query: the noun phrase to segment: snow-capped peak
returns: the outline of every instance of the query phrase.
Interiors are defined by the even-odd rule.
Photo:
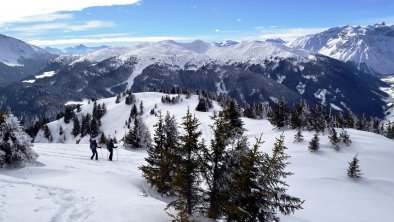
[[[23,59],[38,59],[42,58],[43,60],[47,60],[52,57],[48,52],[36,46],[34,46],[20,40],[0,34],[0,62],[5,64],[9,66],[23,66]]]
[[[298,49],[307,50],[329,56],[336,59],[346,62],[350,61],[358,65],[359,69],[372,73],[389,74],[394,74],[394,26],[388,26],[384,23],[366,26],[347,26],[331,28],[323,32],[298,38],[289,44],[289,46]]]

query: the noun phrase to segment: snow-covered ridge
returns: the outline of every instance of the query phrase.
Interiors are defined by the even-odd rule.
[[[135,57],[141,60],[146,60],[159,61],[171,64],[175,61],[176,65],[183,65],[190,61],[199,61],[204,62],[217,61],[225,63],[244,62],[258,63],[264,60],[277,57],[282,58],[286,58],[293,57],[301,60],[310,58],[311,54],[300,50],[290,48],[286,46],[268,42],[256,41],[248,41],[230,44],[225,47],[219,44],[211,43],[207,43],[199,40],[189,43],[181,43],[169,40],[155,43],[144,43],[128,47],[115,47],[101,50],[94,52],[82,57],[76,61],[82,61],[86,60],[99,62],[112,57],[119,57],[123,59],[127,59],[131,57]]]
[[[359,69],[372,73],[389,74],[394,74],[394,26],[388,26],[384,23],[367,26],[345,26],[332,28],[320,33],[301,37],[288,44],[290,47],[322,54],[345,62],[351,61],[357,64]]]
[[[98,62],[115,57],[121,64],[134,57],[137,62],[134,71],[127,82],[129,87],[133,84],[134,78],[138,75],[148,66],[154,64],[166,64],[178,68],[196,69],[202,66],[210,63],[221,64],[248,63],[249,64],[261,64],[266,60],[292,58],[299,62],[312,60],[315,59],[314,55],[305,51],[290,48],[284,45],[269,42],[257,41],[248,41],[236,43],[234,42],[224,45],[212,43],[207,43],[200,40],[188,43],[182,43],[170,40],[154,43],[144,43],[128,47],[114,47],[101,50],[85,55],[71,63],[71,65],[76,63],[85,61]]]
[[[24,66],[21,60],[26,59],[37,59],[41,58],[46,59],[52,58],[50,54],[44,50],[38,47],[31,45],[20,40],[3,35],[0,34],[0,62],[10,66]]]

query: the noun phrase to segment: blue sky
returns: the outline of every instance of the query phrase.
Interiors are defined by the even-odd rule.
[[[45,46],[65,47],[82,43],[92,46],[97,45],[128,45],[137,42],[171,39],[182,41],[190,41],[196,39],[201,39],[205,41],[242,40],[261,40],[269,38],[281,37],[286,40],[291,40],[302,35],[319,32],[330,27],[348,25],[370,25],[384,21],[388,24],[394,24],[394,0],[388,0],[296,0],[275,0],[270,1],[258,0],[165,0],[55,0],[48,0],[32,1],[24,0],[15,0],[2,4],[0,11],[0,33],[18,38],[36,45]]]

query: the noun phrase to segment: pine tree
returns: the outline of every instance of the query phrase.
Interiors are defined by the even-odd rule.
[[[290,116],[289,123],[290,127],[293,129],[303,128],[306,124],[306,111],[305,111],[307,108],[306,103],[302,100],[296,103],[293,111]]]
[[[269,119],[271,123],[279,128],[282,128],[286,126],[288,121],[288,106],[284,99],[282,98],[277,102],[272,110],[269,115]]]
[[[209,218],[218,219],[223,213],[223,207],[224,203],[222,199],[224,195],[224,188],[223,183],[225,175],[227,168],[227,154],[226,149],[230,142],[229,140],[231,136],[231,126],[229,121],[225,119],[222,111],[214,121],[214,125],[211,127],[213,131],[213,138],[211,141],[211,145],[210,149],[204,147],[203,154],[201,162],[203,165],[202,169],[202,173],[208,187],[206,194],[206,198],[208,203],[208,207],[207,214]]]
[[[134,119],[136,119],[136,118],[138,114],[137,108],[135,104],[133,104],[133,106],[130,112],[130,117]]]
[[[241,118],[241,112],[239,107],[236,101],[231,99],[227,106],[225,106],[222,112],[223,114],[224,119],[229,122],[231,129],[231,137],[238,137],[242,136],[245,130],[243,127],[244,124]]]
[[[38,155],[32,150],[31,145],[31,139],[23,130],[18,119],[9,113],[0,113],[0,168],[9,168],[24,167],[28,163],[34,162]]]
[[[140,103],[140,108],[139,106],[140,110],[139,114],[142,115],[144,112],[144,108],[142,100]]]
[[[116,104],[120,103],[120,95],[117,94],[115,102]]]
[[[93,118],[90,125],[90,133],[89,133],[91,137],[95,138],[96,137],[99,135],[99,131],[98,120],[97,122],[96,118]]]
[[[309,114],[307,118],[308,120],[308,129],[312,131],[319,132],[324,132],[324,130],[326,127],[326,120],[327,114],[322,106],[316,105],[315,107],[311,109]]]
[[[185,132],[180,137],[180,145],[175,156],[175,158],[180,161],[176,165],[175,174],[172,183],[172,187],[176,194],[175,200],[170,203],[167,208],[171,207],[178,211],[184,208],[184,212],[189,215],[196,211],[197,206],[201,203],[201,189],[199,185],[200,181],[199,176],[200,162],[198,156],[201,148],[198,142],[202,132],[198,130],[199,123],[196,117],[193,117],[188,108],[186,115],[183,119],[182,125]]]
[[[99,139],[99,143],[102,144],[107,144],[108,140],[104,133],[105,132],[102,132],[100,138]]]
[[[328,135],[331,144],[333,148],[337,151],[339,151],[340,147],[339,146],[340,138],[339,138],[337,133],[334,127],[332,127],[331,129],[330,127],[329,133],[329,137]]]
[[[197,111],[203,112],[207,112],[213,107],[212,102],[210,99],[204,96],[199,96],[199,102],[196,108],[194,109]]]
[[[304,138],[302,134],[302,132],[300,128],[298,128],[297,132],[294,136],[294,142],[297,143],[301,142],[305,139]]]
[[[70,106],[66,106],[64,116],[64,121],[66,124],[70,123],[70,121],[75,115],[73,109],[74,108]]]
[[[351,160],[353,161],[349,162],[349,167],[347,171],[347,175],[351,178],[355,180],[357,180],[361,178],[361,171],[359,165],[359,161],[357,157],[359,155],[357,155]]]
[[[52,136],[51,132],[48,126],[49,125],[45,125],[43,126],[44,134],[45,138],[50,142],[52,142],[53,137]]]
[[[227,217],[227,221],[245,221],[249,222],[260,221],[280,221],[276,213],[290,214],[300,209],[303,202],[299,198],[291,196],[286,193],[288,185],[283,180],[292,173],[284,171],[287,165],[287,160],[289,156],[285,154],[284,138],[283,134],[274,145],[272,157],[258,151],[261,143],[261,138],[258,138],[252,149],[249,149],[246,154],[241,156],[240,165],[233,173],[230,183],[231,194],[228,202],[225,206]]]
[[[91,129],[90,130],[91,122],[91,117],[90,113],[87,113],[85,117],[84,116],[82,120],[81,131],[81,137],[83,137],[89,134]]]
[[[155,130],[154,138],[153,139],[154,143],[147,148],[148,156],[145,160],[146,160],[147,164],[140,167],[142,171],[144,176],[151,187],[155,187],[160,194],[164,196],[169,196],[173,194],[173,191],[171,185],[174,172],[174,161],[173,157],[170,152],[167,152],[166,143],[166,135],[164,122],[162,118],[161,112],[159,112],[158,121],[154,126]]]
[[[59,136],[63,135],[64,133],[63,127],[61,125],[59,128]]]
[[[258,150],[261,143],[261,138],[258,138],[252,149],[247,149],[247,151],[239,157],[238,163],[238,167],[234,169],[229,180],[229,188],[231,195],[229,193],[227,202],[224,206],[225,214],[227,218],[227,221],[256,221],[256,218],[252,214],[259,211],[258,202],[257,204],[258,198],[256,195],[258,193],[256,192],[259,187],[258,180],[259,168],[262,164],[262,157]]]
[[[314,152],[315,152],[320,148],[319,139],[318,133],[315,133],[312,139],[309,144],[308,149],[309,147],[309,151]]]
[[[81,130],[81,128],[78,117],[76,116],[75,115],[73,122],[73,128],[72,133],[74,136],[75,137],[80,134]]]
[[[130,129],[123,139],[124,144],[123,142],[124,147],[129,149],[136,148],[146,148],[150,145],[151,141],[150,134],[148,128],[142,120],[141,118],[136,118],[134,121],[134,125],[132,129]]]
[[[293,213],[297,210],[302,209],[302,205],[304,201],[299,198],[286,194],[287,189],[288,185],[284,180],[293,173],[284,171],[288,164],[287,160],[291,157],[285,153],[286,148],[284,144],[284,137],[282,134],[277,140],[273,147],[272,157],[267,156],[269,155],[264,155],[266,164],[263,164],[263,169],[262,171],[264,176],[260,177],[260,186],[266,187],[265,191],[262,195],[269,198],[261,201],[261,206],[257,215],[258,221],[279,221],[279,219],[276,215],[279,211],[281,214],[288,215]],[[268,195],[264,193],[268,191]]]
[[[351,142],[350,136],[347,132],[346,130],[342,129],[342,132],[340,134],[340,139],[346,146],[350,146]]]

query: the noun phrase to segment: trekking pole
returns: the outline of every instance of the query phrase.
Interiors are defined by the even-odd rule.
[[[118,157],[118,151],[116,147],[117,155],[117,162],[119,160]]]

